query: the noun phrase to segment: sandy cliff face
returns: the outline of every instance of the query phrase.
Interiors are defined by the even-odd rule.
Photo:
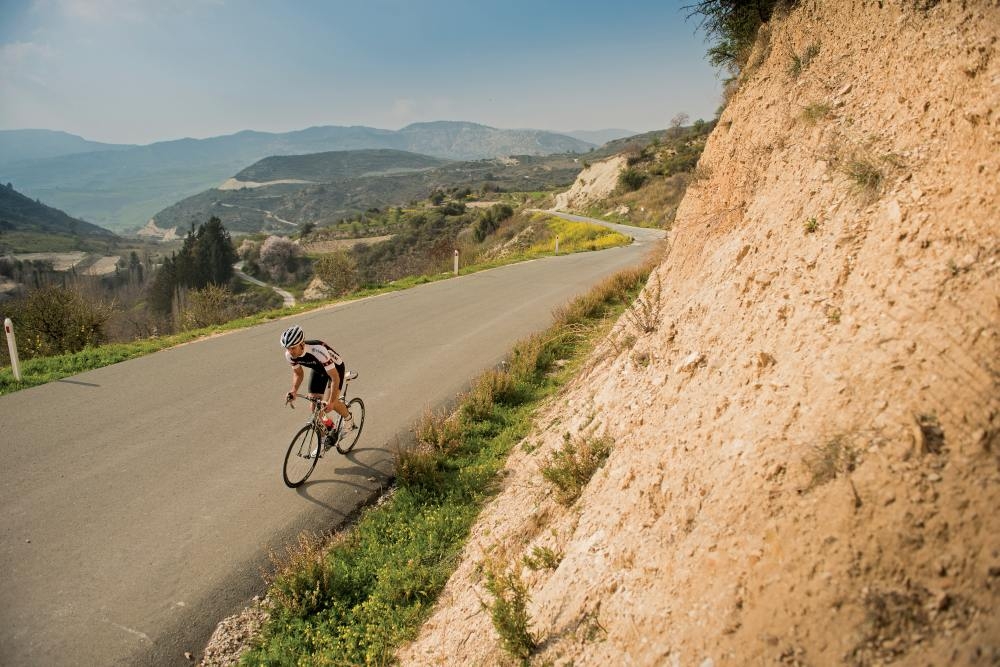
[[[590,205],[596,203],[609,196],[618,184],[618,175],[627,163],[623,156],[615,156],[587,166],[579,175],[570,189],[556,196],[554,210],[584,210]]]
[[[1000,7],[988,2],[942,3],[926,11],[889,0],[882,2],[808,2],[772,26],[704,151],[701,174],[679,211],[671,245],[644,298],[661,289],[658,329],[640,334],[624,318],[594,356],[590,370],[548,408],[526,448],[511,457],[503,494],[487,509],[431,621],[402,655],[405,664],[496,664],[504,659],[482,600],[490,600],[476,565],[488,557],[514,563],[540,545],[565,554],[556,570],[520,570],[530,589],[532,629],[543,640],[535,659],[563,664],[717,665],[782,664],[997,664],[1000,660],[1000,113]],[[610,435],[615,451],[573,507],[559,506],[538,471],[568,432],[575,438]]]

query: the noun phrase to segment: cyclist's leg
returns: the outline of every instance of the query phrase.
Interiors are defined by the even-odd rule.
[[[314,398],[323,398],[327,392],[327,390],[329,383],[329,377],[325,374],[310,370],[310,375],[308,395]]]
[[[328,394],[326,400],[328,404],[328,409],[332,409],[343,418],[350,419],[350,413],[343,401],[340,399],[346,372],[344,363],[342,363],[334,365],[334,368],[329,370],[329,378],[331,381],[327,389]]]

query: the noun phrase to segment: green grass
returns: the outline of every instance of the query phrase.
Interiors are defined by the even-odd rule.
[[[422,443],[398,454],[396,490],[381,503],[364,511],[355,524],[326,545],[307,537],[280,560],[268,592],[274,606],[262,633],[241,660],[243,665],[280,664],[380,665],[392,663],[398,646],[415,635],[456,566],[472,525],[485,502],[498,491],[498,478],[510,450],[529,433],[535,410],[577,371],[598,336],[604,333],[647,278],[649,266],[622,272],[560,310],[552,328],[515,345],[503,370],[486,372],[465,396],[449,425],[442,415],[427,415],[415,429]],[[507,599],[499,617],[517,656],[531,649],[517,629],[527,629],[527,619],[518,616],[517,598],[506,595],[509,587],[499,586],[497,598]],[[563,368],[556,367],[556,360],[570,361]]]

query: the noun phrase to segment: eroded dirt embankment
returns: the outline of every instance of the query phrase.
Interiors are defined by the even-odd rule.
[[[998,664],[1000,653],[1000,288],[1000,7],[987,3],[886,2],[808,2],[772,25],[752,56],[741,86],[721,117],[676,220],[671,247],[643,298],[659,293],[657,331],[644,335],[623,319],[580,379],[548,408],[526,446],[511,458],[503,494],[483,513],[463,561],[417,641],[402,652],[403,664],[495,664],[504,658],[482,600],[489,600],[478,566],[485,558],[515,563],[537,546],[564,555],[556,570],[518,568],[529,587],[532,628],[542,642],[536,660],[571,664]],[[573,439],[610,435],[615,449],[575,506],[558,505],[538,470],[569,433]]]

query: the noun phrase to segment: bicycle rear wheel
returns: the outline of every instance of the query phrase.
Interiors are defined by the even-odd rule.
[[[283,476],[285,484],[292,488],[298,487],[306,481],[315,467],[319,457],[321,445],[319,435],[310,423],[300,429],[293,438],[286,453],[283,468]]]
[[[361,434],[363,428],[365,416],[365,407],[361,398],[353,398],[347,403],[347,407],[352,416],[356,428],[342,433],[336,444],[337,451],[342,454],[346,454],[351,451],[357,442]]]

